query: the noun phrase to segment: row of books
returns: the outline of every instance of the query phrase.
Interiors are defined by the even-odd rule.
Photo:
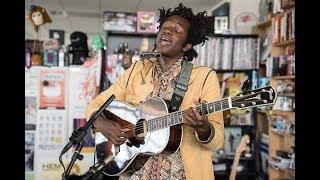
[[[293,75],[295,74],[295,55],[281,55],[277,57],[268,57],[266,60],[266,76],[269,77],[274,76]]]
[[[204,66],[210,67],[216,70],[223,70],[246,69],[253,69],[257,68],[258,60],[257,56],[258,48],[258,38],[247,38],[225,37],[210,37],[208,41],[202,46],[198,44],[195,48],[199,56],[193,62]]]
[[[295,11],[293,8],[293,10],[289,12],[282,15],[277,16],[273,19],[274,23],[273,36],[273,43],[277,43],[287,41],[295,38]]]

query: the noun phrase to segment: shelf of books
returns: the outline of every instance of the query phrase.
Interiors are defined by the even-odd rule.
[[[193,63],[212,68],[217,73],[221,89],[221,98],[236,95],[242,91],[242,87],[247,85],[248,90],[256,86],[256,80],[258,68],[259,57],[258,56],[259,48],[258,35],[210,35],[207,42],[202,46],[199,45],[194,48],[198,52],[198,56]],[[240,159],[240,166],[244,167],[243,171],[238,173],[243,174],[248,179],[252,179],[256,173],[256,149],[255,142],[256,136],[255,132],[256,126],[256,113],[254,108],[245,110],[233,109],[224,112],[225,138],[224,148],[218,152],[214,154],[213,163],[215,167],[223,167],[223,169],[219,168],[215,169],[216,179],[225,179],[229,176],[231,165],[235,155],[235,151],[241,139],[242,135],[249,134],[251,142],[248,147],[248,151]],[[251,80],[252,84],[246,84],[247,80]]]
[[[267,24],[261,23],[256,26],[254,30],[259,36],[260,40],[260,59],[259,78],[258,82],[263,81],[267,81],[277,92],[277,98],[272,110],[259,111],[258,120],[258,129],[260,137],[257,138],[260,145],[260,153],[261,165],[264,173],[268,174],[268,179],[288,179],[295,176],[295,90],[295,19],[294,21],[295,14],[294,1],[290,0],[275,0],[272,9],[271,23]]]

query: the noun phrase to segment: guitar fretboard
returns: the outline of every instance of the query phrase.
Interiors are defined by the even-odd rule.
[[[186,110],[182,110],[184,111],[178,111],[162,116],[152,119],[150,119],[147,123],[147,131],[149,132],[156,131],[162,129],[179,124],[183,123],[183,118],[186,112]],[[207,115],[211,113],[220,111],[225,110],[231,108],[231,106],[229,103],[230,98],[225,98],[218,101],[210,103],[204,103],[196,107],[197,111],[203,116]]]

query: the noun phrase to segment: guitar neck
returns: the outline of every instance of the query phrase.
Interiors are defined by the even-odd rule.
[[[236,153],[238,154],[235,154],[235,156],[232,166],[231,172],[229,178],[229,180],[235,180],[236,176],[237,169],[239,162],[240,157],[240,153]]]
[[[183,116],[185,115],[186,111],[187,110],[181,110],[183,111],[178,111],[162,116],[152,119],[147,122],[147,131],[150,132],[157,131],[166,128],[183,123]],[[211,103],[203,103],[202,105],[198,105],[195,109],[203,116],[216,112],[223,111],[231,108],[231,99],[232,98],[228,97]]]

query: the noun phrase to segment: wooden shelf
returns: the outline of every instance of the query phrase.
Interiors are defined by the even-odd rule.
[[[108,36],[109,35],[116,36],[131,36],[146,37],[156,37],[157,35],[157,33],[146,33],[132,32],[116,31],[107,31]]]
[[[294,79],[295,77],[295,75],[291,75],[289,76],[274,76],[270,78],[278,80],[289,79]]]
[[[254,160],[257,158],[253,156],[252,157],[248,157],[242,156],[241,155],[240,160]],[[222,159],[229,160],[234,160],[234,156],[223,156]]]
[[[277,110],[273,110],[269,113],[272,115],[278,115],[287,116],[291,116],[295,115],[295,112],[291,111],[285,111]]]
[[[272,20],[270,19],[267,20],[258,24],[257,27],[260,28],[264,28],[270,26],[271,26],[272,22]]]
[[[285,42],[274,43],[273,46],[279,47],[283,47],[290,46],[295,44],[295,39],[290,39],[292,40],[283,41]]]
[[[286,169],[281,168],[277,169],[271,166],[270,167],[271,170],[282,172],[281,171],[286,173],[290,176],[295,176],[295,171],[294,170]]]
[[[265,65],[266,63],[266,61],[260,61],[259,64],[261,65]]]
[[[256,172],[237,172],[236,175],[239,176],[256,176]],[[214,171],[215,176],[229,176],[230,174],[230,172],[224,171]]]
[[[278,96],[282,96],[291,97],[295,97],[295,93],[278,93]]]
[[[206,36],[211,37],[215,37],[230,38],[258,38],[258,35],[254,34],[209,34]]]
[[[258,71],[258,69],[237,69],[231,70],[233,69],[228,70],[224,70],[218,69],[214,71],[217,73],[225,73],[238,72],[242,72],[246,73],[254,71]]]
[[[271,129],[271,132],[278,135],[283,136],[287,136],[285,135],[289,136],[293,136],[296,135],[292,133],[280,132],[273,129]]]
[[[254,125],[235,125],[225,124],[225,127],[249,127],[247,128],[251,127],[254,127]]]

